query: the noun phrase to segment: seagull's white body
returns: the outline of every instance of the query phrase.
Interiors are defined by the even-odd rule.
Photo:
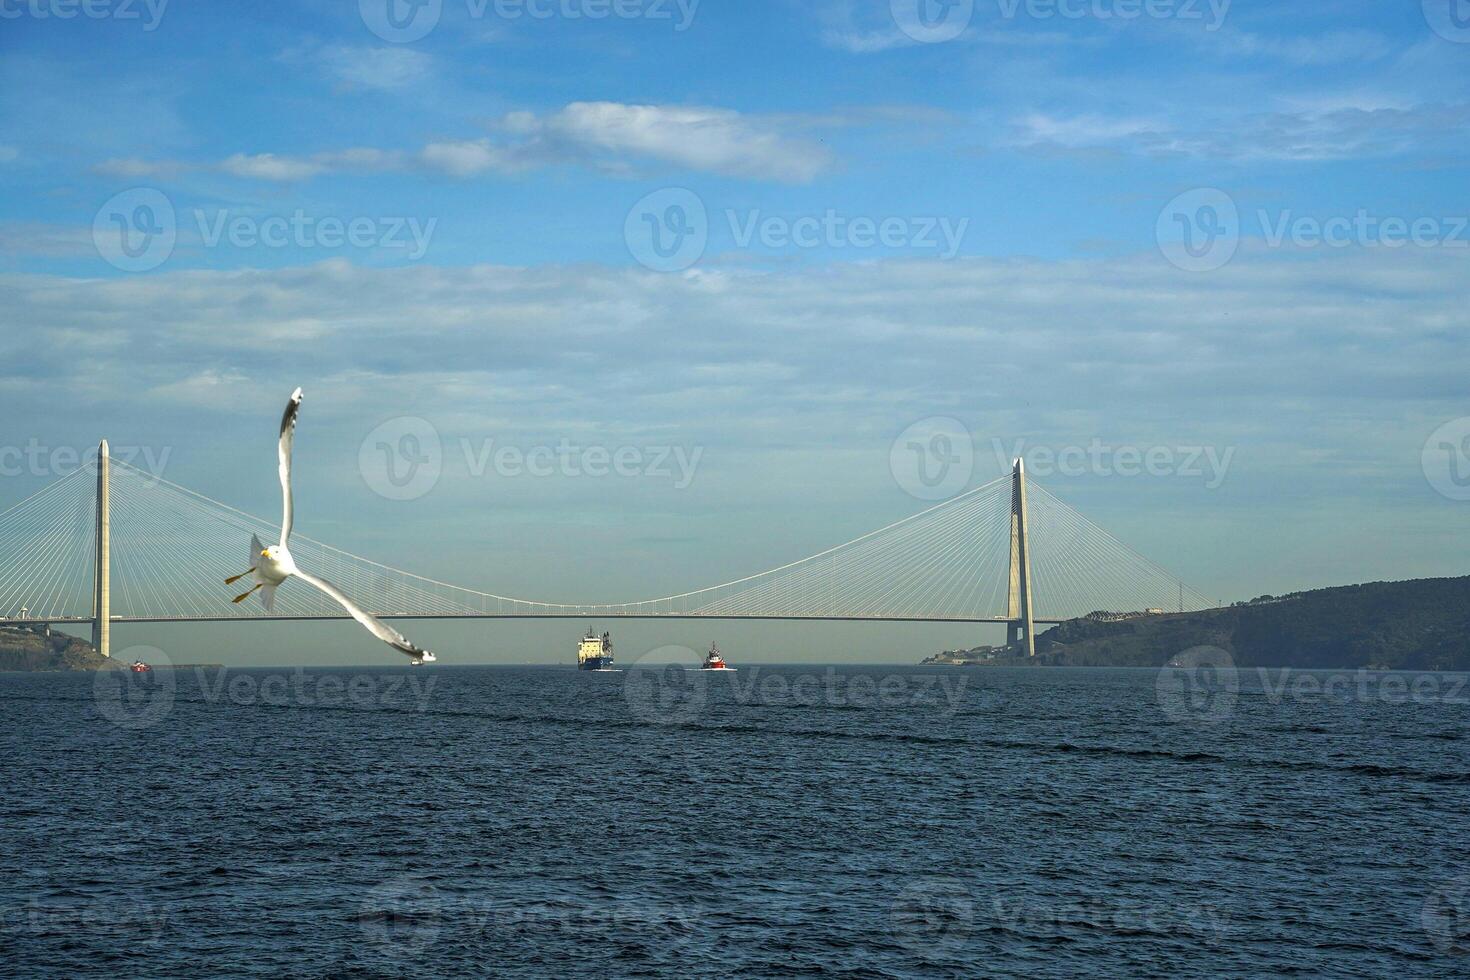
[[[278,466],[283,495],[283,517],[279,543],[264,547],[256,536],[252,536],[251,571],[256,584],[252,590],[234,599],[237,604],[257,589],[268,612],[273,610],[275,590],[289,578],[296,577],[318,589],[338,603],[356,620],[381,640],[412,658],[411,663],[416,666],[437,660],[433,654],[416,646],[401,634],[360,607],[333,585],[299,568],[290,552],[288,545],[294,522],[294,511],[291,484],[291,466],[294,431],[303,395],[298,387],[293,393],[282,417],[278,446]],[[237,576],[226,583],[230,584],[244,576]]]

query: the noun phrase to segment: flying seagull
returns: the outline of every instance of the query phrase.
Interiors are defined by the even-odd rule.
[[[237,605],[259,589],[266,611],[273,611],[275,589],[293,576],[313,586],[342,606],[350,615],[378,638],[411,658],[414,666],[437,660],[433,654],[418,647],[401,634],[360,607],[332,584],[300,569],[295,563],[288,546],[293,524],[293,500],[291,484],[291,463],[294,432],[303,396],[301,388],[296,388],[282,416],[278,446],[279,474],[284,500],[280,542],[276,545],[263,546],[258,537],[252,534],[251,547],[252,568],[225,581],[228,586],[253,573],[256,583],[250,590],[232,599]]]

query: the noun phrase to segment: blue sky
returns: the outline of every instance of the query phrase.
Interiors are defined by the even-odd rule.
[[[274,510],[269,440],[284,395],[304,384],[302,528],[312,536],[431,575],[530,597],[632,598],[735,577],[816,551],[923,507],[889,465],[895,437],[926,418],[956,418],[971,436],[974,484],[999,473],[1013,446],[1047,455],[1094,445],[1229,457],[1220,475],[1055,468],[1037,478],[1128,542],[1222,599],[1368,579],[1463,573],[1468,504],[1434,471],[1439,444],[1470,446],[1466,404],[1470,15],[1462,1],[1273,3],[999,0],[866,2],[583,0],[397,3],[390,23],[385,1],[234,4],[0,0],[0,320],[10,357],[0,393],[7,445],[87,446],[100,437],[168,453],[165,476],[258,514]],[[700,457],[693,480],[475,474],[459,448],[495,445],[673,446]],[[407,416],[426,419],[446,450],[442,478],[414,500],[385,499],[359,461],[368,434]],[[983,638],[965,630],[752,632],[751,644],[882,659]],[[563,636],[547,626],[490,634],[430,625],[430,638],[495,651],[472,659],[555,659]],[[370,658],[347,629],[324,634],[324,657]],[[18,499],[49,476],[29,471],[0,478],[0,503]],[[686,642],[676,627],[638,628],[636,643]]]

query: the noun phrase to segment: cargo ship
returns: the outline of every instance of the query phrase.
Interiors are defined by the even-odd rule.
[[[614,669],[613,645],[609,633],[605,632],[599,637],[590,627],[586,636],[582,639],[578,648],[578,669],[586,671],[608,671]]]

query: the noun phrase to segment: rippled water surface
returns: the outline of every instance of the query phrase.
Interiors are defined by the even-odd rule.
[[[752,667],[732,675],[582,674],[558,668],[156,672],[140,683],[110,675],[0,675],[0,913],[3,975],[554,976],[1262,975],[1284,971],[1341,976],[1466,976],[1470,963],[1470,696],[1460,676],[1387,683],[1378,674],[1322,686],[1242,674],[1238,688],[1196,697],[1150,671]]]

